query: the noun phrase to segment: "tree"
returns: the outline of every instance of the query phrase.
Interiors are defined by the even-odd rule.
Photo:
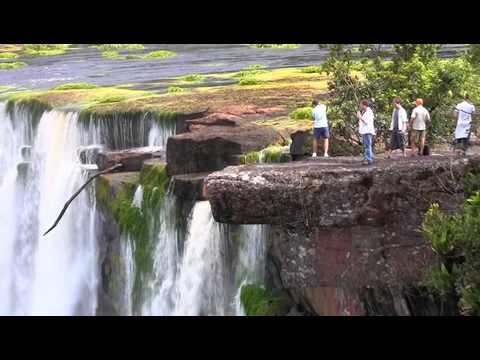
[[[331,97],[328,105],[334,131],[349,141],[358,142],[356,113],[360,99],[369,99],[376,116],[377,139],[385,140],[386,131],[390,124],[393,99],[398,96],[403,100],[403,105],[410,114],[414,106],[414,100],[419,97],[424,99],[426,108],[431,111],[432,119],[429,135],[429,142],[446,141],[452,135],[455,122],[452,116],[454,104],[460,100],[464,91],[470,91],[475,99],[478,95],[478,73],[471,59],[472,55],[463,55],[453,59],[440,59],[437,54],[442,45],[434,44],[395,44],[389,47],[373,44],[363,44],[358,47],[340,44],[322,44],[321,48],[327,48],[331,51],[321,69],[330,75],[329,87]]]

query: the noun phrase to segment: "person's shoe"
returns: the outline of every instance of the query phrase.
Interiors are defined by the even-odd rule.
[[[328,154],[324,154],[324,157],[327,158],[330,156]]]
[[[369,162],[366,160],[365,159],[362,163],[362,165],[369,165]]]
[[[316,158],[317,156],[316,152],[315,154],[314,152],[312,155],[312,158]]]

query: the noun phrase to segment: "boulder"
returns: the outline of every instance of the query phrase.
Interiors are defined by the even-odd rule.
[[[422,293],[422,287],[431,267],[439,263],[437,256],[427,244],[418,230],[430,205],[436,201],[445,212],[453,212],[464,199],[461,178],[471,171],[480,167],[480,156],[456,158],[438,154],[433,156],[413,159],[380,160],[373,166],[361,166],[359,158],[333,158],[302,161],[285,164],[257,165],[230,167],[209,175],[204,182],[205,194],[211,205],[214,218],[219,222],[233,224],[269,224],[267,246],[270,263],[275,265],[283,286],[297,303],[313,314],[324,315],[454,315],[458,313],[454,298],[442,299]]]
[[[203,126],[191,132],[178,135],[169,138],[167,144],[167,169],[169,176],[192,173],[210,172],[222,169],[229,165],[239,164],[239,155],[252,151],[257,151],[266,147],[271,144],[279,142],[282,138],[278,132],[271,128],[252,124],[244,123],[237,126]]]
[[[455,188],[458,184],[452,184],[452,172],[462,176],[477,163],[478,158],[454,159],[443,154],[418,159],[402,158],[394,161],[379,160],[372,166],[361,165],[361,159],[353,157],[337,157],[310,159],[298,162],[281,164],[247,165],[227,168],[209,175],[205,181],[207,196],[211,203],[213,214],[216,220],[223,223],[246,224],[309,224],[319,226],[350,226],[361,223],[368,224],[385,222],[385,215],[391,215],[391,211],[404,210],[408,208],[406,201],[408,197],[423,211],[433,202],[447,193],[437,191],[447,186],[438,184],[443,181]]]

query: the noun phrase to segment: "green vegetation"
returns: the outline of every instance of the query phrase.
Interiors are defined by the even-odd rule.
[[[24,44],[22,53],[27,56],[52,56],[64,54],[71,44]]]
[[[204,81],[205,77],[204,75],[198,74],[190,74],[179,78],[180,80],[188,82],[200,82]]]
[[[89,89],[98,88],[98,86],[93,84],[85,83],[68,83],[66,84],[60,85],[56,87],[52,88],[52,90],[57,90],[61,91],[68,90]]]
[[[134,50],[138,50],[145,49],[145,46],[142,44],[100,44],[98,45],[94,45],[90,47],[95,48],[99,49],[97,50],[106,51],[119,49]]]
[[[441,261],[440,265],[432,269],[430,275],[425,284],[431,292],[444,297],[450,296],[457,299],[459,310],[466,315],[480,315],[480,191],[480,179],[477,172],[468,182],[473,185],[472,179],[476,177],[477,181],[475,188],[478,190],[467,198],[458,213],[452,215],[448,215],[442,212],[438,204],[433,204],[426,215],[421,228],[423,234],[434,250],[439,256]],[[474,189],[470,186],[469,190]]]
[[[169,88],[168,86],[167,92],[170,93],[180,93],[185,92],[185,89],[177,86],[170,86]]]
[[[17,58],[19,55],[15,53],[11,52],[0,52],[0,59],[8,59]]]
[[[112,59],[120,57],[120,53],[118,51],[114,51],[113,50],[109,51],[106,51],[102,52],[102,57],[110,59]]]
[[[278,163],[291,161],[290,160],[289,154],[284,152],[284,146],[275,144],[274,145],[270,145],[266,148],[260,151],[254,151],[244,154],[240,158],[240,163],[245,165],[247,164],[268,163]]]
[[[113,95],[112,96],[108,96],[98,99],[97,102],[99,104],[104,104],[120,102],[126,100],[127,98],[126,96],[116,95],[117,96]]]
[[[0,70],[9,70],[21,68],[25,66],[27,66],[27,64],[23,62],[8,62],[6,63],[0,63]]]
[[[9,90],[15,88],[12,86],[0,86],[0,91],[4,91]]]
[[[320,73],[322,71],[321,66],[308,66],[301,69],[302,74],[303,73]]]
[[[265,66],[260,64],[255,64],[247,67],[243,69],[234,75],[234,77],[244,78],[245,77],[249,77],[258,74],[262,73],[266,73]]]
[[[241,155],[240,160],[241,164],[255,164],[260,162],[260,153],[258,152],[253,151],[243,155]]]
[[[100,204],[110,209],[122,232],[130,235],[134,243],[135,276],[134,287],[134,306],[138,306],[141,302],[146,278],[151,275],[153,269],[155,237],[150,234],[157,234],[161,225],[158,219],[158,212],[163,211],[162,206],[166,193],[169,181],[164,163],[146,163],[140,173],[138,184],[143,187],[143,199],[141,209],[132,205],[135,191],[137,185],[130,183],[123,183],[116,193],[114,198],[110,199],[110,185],[105,178],[100,178],[97,187],[96,195]]]
[[[290,118],[297,120],[308,120],[312,119],[312,111],[313,111],[312,107],[303,107],[295,110],[289,114]]]
[[[148,53],[142,57],[142,59],[147,60],[162,59],[171,57],[177,55],[176,52],[164,50],[159,50],[157,51],[156,51]]]
[[[239,80],[238,85],[243,86],[257,85],[261,84],[261,81],[252,76],[245,76]]]
[[[284,146],[278,145],[271,145],[262,151],[264,159],[262,160],[266,163],[274,163],[287,162],[290,160],[288,155],[284,151]]]
[[[402,99],[404,108],[410,113],[414,107],[414,100],[419,97],[424,99],[425,106],[431,113],[432,120],[427,131],[430,145],[451,138],[455,124],[452,112],[454,105],[462,100],[462,91],[469,91],[474,103],[480,99],[480,75],[472,61],[476,56],[463,55],[456,58],[442,59],[438,57],[439,44],[393,44],[391,51],[375,44],[363,44],[359,47],[357,56],[361,56],[363,60],[356,60],[352,52],[347,46],[339,44],[326,44],[321,47],[327,47],[331,50],[321,69],[330,76],[329,89],[334,95],[327,104],[330,122],[333,130],[347,141],[354,143],[358,142],[356,111],[358,110],[360,100],[368,99],[376,116],[375,124],[377,128],[377,141],[382,144],[388,137],[388,129],[390,125],[393,99],[398,96]]]
[[[298,44],[248,44],[249,47],[254,48],[266,48],[281,49],[285,49],[298,48],[302,45]]]
[[[241,302],[244,307],[247,316],[280,316],[284,315],[288,312],[289,300],[284,296],[275,296],[269,291],[260,286],[249,284],[242,287],[240,297]]]

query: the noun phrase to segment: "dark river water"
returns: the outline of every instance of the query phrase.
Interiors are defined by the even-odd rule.
[[[262,64],[269,68],[293,67],[320,64],[326,55],[326,50],[320,50],[317,44],[304,44],[298,49],[257,49],[238,44],[147,44],[145,50],[133,51],[127,53],[140,54],[158,50],[169,50],[177,52],[177,56],[170,58],[146,61],[140,60],[107,59],[102,57],[100,50],[83,45],[76,45],[64,55],[45,57],[22,57],[15,60],[26,62],[28,66],[14,70],[0,70],[0,86],[13,86],[17,88],[36,89],[47,89],[61,84],[73,82],[86,82],[106,86],[125,84],[136,84],[135,88],[152,89],[148,84],[159,82],[169,78],[195,73],[229,72],[238,70],[252,64]],[[461,49],[463,45],[445,45],[445,54]]]

